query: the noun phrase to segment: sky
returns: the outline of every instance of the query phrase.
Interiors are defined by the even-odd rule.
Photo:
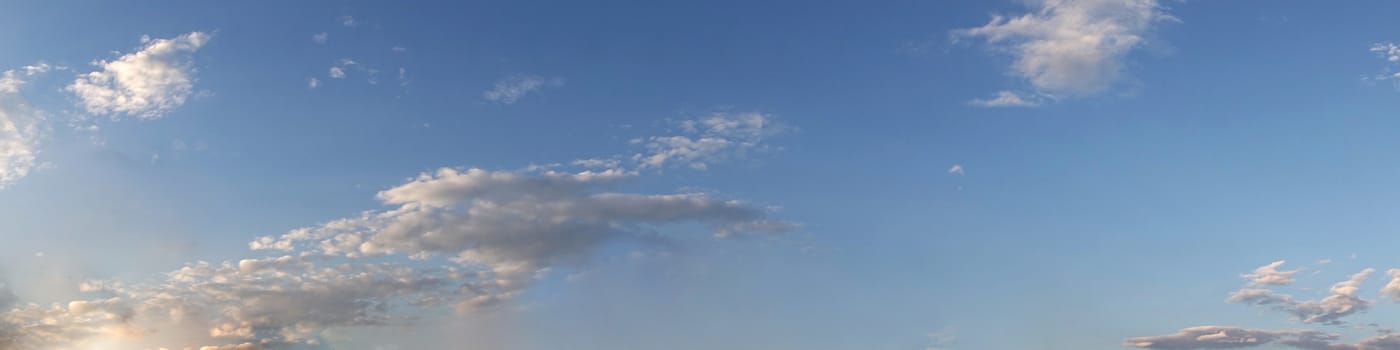
[[[0,27],[0,349],[98,350],[449,349],[1165,349],[1400,350],[1400,258],[1394,254],[1400,205],[1400,59],[1400,3],[1237,0],[743,1],[125,1],[3,1]]]

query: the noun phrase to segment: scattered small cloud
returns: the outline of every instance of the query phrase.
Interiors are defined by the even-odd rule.
[[[329,35],[327,32],[321,32],[312,36],[312,42],[319,44],[323,44],[327,43]]]
[[[342,79],[346,77],[346,73],[345,73],[344,69],[338,66],[334,66],[329,68],[328,77],[335,79]]]
[[[646,152],[634,154],[631,158],[640,164],[641,168],[659,169],[671,165],[681,165],[698,170],[706,170],[710,164],[767,150],[766,139],[790,130],[787,126],[777,121],[774,116],[759,112],[742,112],[738,113],[716,112],[707,116],[679,122],[680,134],[667,136],[654,136],[633,141],[646,147]]]
[[[307,85],[308,89],[312,90],[316,89],[321,85],[321,81],[314,77],[310,77],[312,78],[308,78]]]
[[[338,18],[338,21],[345,27],[354,27],[358,25],[358,23],[354,17],[347,15]]]

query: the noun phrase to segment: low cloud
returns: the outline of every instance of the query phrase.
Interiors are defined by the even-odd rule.
[[[194,32],[168,39],[154,39],[142,37],[143,46],[136,51],[109,61],[94,61],[97,71],[81,75],[66,89],[79,98],[83,108],[90,113],[100,115],[125,115],[145,119],[156,119],[182,105],[193,92],[195,72],[192,55],[211,40],[212,35],[200,32]]]

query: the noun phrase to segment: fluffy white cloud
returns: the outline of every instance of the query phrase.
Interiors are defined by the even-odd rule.
[[[768,138],[787,131],[787,127],[777,122],[773,116],[759,112],[727,113],[717,112],[705,117],[682,121],[679,126],[682,135],[656,136],[635,141],[644,144],[646,152],[634,154],[632,158],[639,163],[642,168],[661,168],[671,164],[681,164],[697,170],[704,170],[712,163],[735,157],[741,157],[751,152],[767,150],[765,142]]]
[[[143,37],[143,46],[138,51],[123,55],[111,61],[96,61],[92,63],[100,69],[80,76],[67,89],[79,98],[83,106],[89,113],[108,115],[124,114],[144,119],[155,119],[182,105],[193,91],[195,76],[192,55],[209,41],[213,36],[200,32],[194,32],[168,39],[152,39]]]
[[[329,69],[328,76],[334,79],[340,79],[345,78],[346,74],[342,68],[338,66],[334,66]]]
[[[1293,277],[1299,270],[1291,270],[1281,271],[1277,269],[1286,262],[1281,260],[1257,268],[1250,273],[1240,275],[1254,285],[1284,285],[1294,282]]]
[[[1024,97],[1020,94],[1010,91],[999,91],[996,96],[989,99],[975,99],[969,102],[971,105],[982,107],[1032,107],[1039,106],[1041,103],[1037,97]]]
[[[564,80],[561,78],[548,79],[536,76],[514,76],[501,79],[496,82],[493,88],[483,93],[483,97],[487,100],[504,104],[514,104],[527,95],[531,93],[536,92],[546,87],[558,87],[564,85]]]
[[[1090,95],[1103,91],[1117,81],[1122,73],[1128,54],[1143,44],[1145,34],[1157,23],[1170,18],[1155,0],[1046,0],[1037,2],[1040,7],[1037,11],[1016,17],[995,16],[990,22],[982,26],[954,31],[956,37],[979,38],[1016,57],[1011,68],[1014,74],[1025,79],[1040,92],[1056,95]],[[1003,103],[1011,103],[1015,99],[1007,98]]]

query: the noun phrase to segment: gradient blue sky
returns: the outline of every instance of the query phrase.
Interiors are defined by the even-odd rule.
[[[1071,0],[1021,1],[594,1],[377,2],[363,1],[7,1],[0,15],[0,70],[9,72],[14,92],[0,79],[0,121],[33,128],[0,133],[0,304],[0,347],[47,349],[146,349],[251,344],[269,349],[1122,349],[1129,338],[1168,335],[1200,324],[1242,328],[1199,333],[1301,340],[1307,328],[1338,335],[1335,346],[1361,346],[1400,313],[1385,285],[1387,268],[1400,267],[1395,248],[1400,204],[1399,65],[1388,50],[1400,39],[1399,2]],[[405,307],[401,295],[386,295],[387,314],[414,320],[386,325],[320,320],[301,338],[276,333],[291,321],[247,317],[257,335],[213,336],[206,328],[172,329],[140,307],[140,290],[169,291],[169,272],[199,264],[294,256],[308,251],[251,250],[248,242],[342,219],[395,211],[394,191],[466,174],[468,169],[569,184],[566,201],[601,193],[694,195],[699,207],[676,216],[603,217],[611,238],[529,257],[533,273],[499,289],[501,302],[469,310],[451,305]],[[1377,269],[1355,294],[1363,307],[1335,324],[1312,322],[1289,308],[1329,296],[1328,286],[1366,268]],[[409,260],[419,246],[377,257],[333,256],[313,261],[321,266],[392,263],[425,275],[446,267],[490,270],[518,260],[453,261],[454,251]],[[444,214],[492,200],[550,201],[553,192],[502,180],[483,197],[457,197]],[[1241,287],[1291,293],[1290,301],[1255,307],[1226,301]],[[507,246],[466,244],[483,250],[549,246],[564,238],[523,231]],[[77,325],[59,335],[39,337],[28,315],[42,312]],[[1240,276],[1279,259],[1290,283],[1251,283]],[[670,137],[727,141],[725,148],[686,148],[662,141]],[[101,91],[152,99],[156,106],[124,100],[92,106]],[[83,316],[73,300],[113,300],[114,307]],[[597,185],[576,175],[616,170],[622,180]],[[122,283],[132,289],[80,292],[83,281]],[[139,56],[165,41],[193,46],[167,55]],[[193,317],[212,326],[241,318],[210,310]],[[1140,347],[1211,348],[1213,344],[1160,340]],[[695,158],[648,163],[646,156],[679,150]],[[108,63],[142,58],[165,75]],[[1229,346],[1302,347],[1281,340]],[[744,231],[720,239],[710,233],[728,225]],[[571,161],[613,158],[613,164],[588,167]],[[707,121],[739,123],[739,129],[705,128]],[[309,304],[294,317],[329,312]],[[188,85],[144,82],[174,76]],[[363,222],[366,238],[382,229]]]

